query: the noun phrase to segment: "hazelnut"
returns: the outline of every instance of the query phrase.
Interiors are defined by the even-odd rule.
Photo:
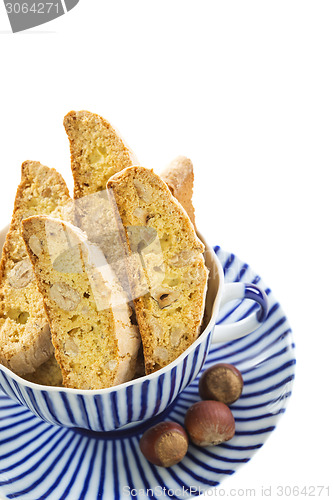
[[[159,339],[163,337],[163,329],[158,319],[153,316],[151,316],[149,322],[150,320],[150,326],[153,334],[155,338]]]
[[[134,211],[133,212],[134,217],[143,225],[145,225],[147,222],[147,218],[149,215],[148,211],[144,208],[140,207],[136,207]]]
[[[183,427],[175,422],[167,421],[158,424],[145,431],[140,440],[140,450],[148,461],[155,465],[166,467],[173,466],[182,460],[186,454],[188,449],[188,437]]]
[[[41,255],[43,250],[42,243],[36,235],[32,235],[29,239],[29,244],[30,248],[34,254],[38,257]]]
[[[189,249],[191,250],[184,250],[174,255],[169,261],[171,266],[177,268],[185,267],[186,266],[190,264],[198,257],[199,253],[197,250],[195,250]]]
[[[165,233],[164,233],[162,237],[160,239],[160,244],[162,251],[167,251],[172,245],[172,238],[169,234]]]
[[[115,358],[114,360],[110,360],[106,363],[105,368],[110,371],[113,372],[118,366],[118,362]]]
[[[97,149],[92,150],[90,154],[88,155],[88,159],[89,163],[94,164],[99,162],[103,159],[102,156],[103,156],[100,151],[99,148],[95,148]]]
[[[50,298],[62,309],[66,311],[72,311],[76,309],[81,300],[80,295],[71,287],[66,283],[61,282],[57,282],[51,286],[50,291]]]
[[[200,397],[204,400],[214,400],[222,402],[229,405],[238,400],[241,395],[243,387],[243,379],[239,370],[232,365],[224,363],[218,363],[204,371],[199,381],[199,391]]]
[[[17,262],[12,269],[8,272],[8,280],[12,288],[19,289],[26,287],[33,279],[34,277],[32,266],[29,259],[27,257],[21,261]]]
[[[79,348],[78,346],[72,338],[68,338],[64,344],[63,345],[64,354],[68,356],[77,356],[79,352]]]
[[[217,445],[229,440],[234,436],[235,430],[235,422],[231,410],[224,403],[217,401],[199,401],[191,406],[188,410],[185,416],[185,427],[193,443],[199,446],[210,446]]]
[[[138,197],[143,200],[143,201],[148,203],[152,201],[152,197],[151,195],[150,188],[147,187],[149,186],[146,186],[137,179],[134,179],[133,182],[135,188],[137,192]]]
[[[169,355],[168,350],[164,347],[159,346],[155,348],[153,353],[154,357],[160,365],[162,362],[162,364],[168,361]]]
[[[186,328],[183,324],[179,324],[177,323],[171,328],[170,335],[170,340],[171,346],[176,347],[179,345],[181,340],[186,333]]]

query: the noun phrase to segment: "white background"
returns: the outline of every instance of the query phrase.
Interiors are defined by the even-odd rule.
[[[222,485],[226,488],[256,488],[258,498],[262,487],[330,485],[332,494],[332,368],[332,246],[333,74],[333,5],[326,1],[215,1],[81,0],[78,6],[62,18],[25,33],[11,35],[3,4],[0,5],[1,102],[0,115],[0,222],[3,226],[10,220],[14,196],[20,177],[20,165],[25,160],[38,160],[59,170],[72,188],[68,142],[62,124],[63,117],[70,109],[87,109],[101,114],[119,129],[143,165],[158,171],[178,154],[189,155],[195,166],[195,202],[198,227],[211,244],[220,244],[247,262],[262,276],[282,305],[292,326],[297,349],[297,369],[293,395],[286,412],[266,444],[253,459]]]

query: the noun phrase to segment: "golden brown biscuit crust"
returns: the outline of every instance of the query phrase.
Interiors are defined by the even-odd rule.
[[[203,256],[204,246],[197,237],[192,224],[184,209],[172,195],[168,187],[153,171],[140,167],[130,167],[113,176],[108,183],[111,201],[116,203],[126,233],[129,255],[135,260],[135,255],[140,255],[140,259],[145,261],[144,275],[147,285],[145,293],[138,296],[136,276],[130,281],[135,298],[134,303],[143,346],[146,374],[151,373],[168,364],[178,357],[199,335],[204,309],[208,272],[205,266]],[[139,286],[144,290],[144,286],[140,281]]]
[[[3,249],[0,267],[0,362],[19,375],[32,373],[49,358],[53,351],[47,318],[44,311],[42,298],[38,290],[36,282],[21,234],[21,220],[35,214],[52,214],[59,217],[66,218],[71,216],[71,199],[66,185],[61,175],[54,169],[49,168],[37,162],[27,161],[22,164],[22,178],[16,194],[12,219]]]

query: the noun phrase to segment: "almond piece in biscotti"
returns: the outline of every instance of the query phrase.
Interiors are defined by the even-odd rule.
[[[51,214],[57,217],[70,219],[72,212],[72,202],[66,185],[60,174],[55,170],[42,165],[37,162],[28,161],[22,164],[22,179],[17,191],[12,219],[3,249],[0,267],[0,362],[19,375],[32,374],[53,355],[53,347],[47,317],[44,310],[42,297],[38,289],[36,281],[21,233],[21,221],[25,218],[35,214]],[[31,238],[31,245],[37,255],[42,250],[40,243],[37,239]]]
[[[130,322],[131,313],[126,296],[99,248],[89,242],[85,234],[76,227],[60,220],[42,216],[36,216],[23,220],[22,225],[22,233],[36,276],[39,289],[44,299],[44,305],[48,316],[56,358],[62,372],[64,386],[79,389],[102,389],[131,380],[135,374],[138,351],[141,343],[137,327]],[[36,236],[41,244],[42,252],[36,255],[30,245],[32,236]],[[62,260],[62,267],[53,265]]]
[[[193,170],[193,165],[190,159],[189,159],[184,156],[179,156],[170,163],[161,174],[161,178],[168,186],[174,197],[179,201],[186,211],[195,228],[195,213],[192,200],[193,194],[194,175]]]
[[[131,273],[130,263],[134,255],[139,255],[149,287],[143,295],[134,297],[135,310],[142,340],[146,374],[151,373],[170,363],[188,348],[199,335],[204,312],[208,273],[203,256],[204,246],[198,238],[188,215],[182,206],[171,193],[169,188],[153,171],[140,167],[130,167],[114,175],[108,182],[110,203],[117,208],[121,222],[126,234],[129,257],[129,269]],[[137,216],[139,209],[151,215],[143,224]],[[136,289],[136,273],[133,273],[131,283],[134,296]],[[154,236],[154,244],[145,242],[148,232]],[[156,279],[151,275],[154,271]]]

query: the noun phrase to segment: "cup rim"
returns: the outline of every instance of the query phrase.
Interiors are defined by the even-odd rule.
[[[221,264],[214,251],[199,231],[197,231],[197,235],[205,247],[204,254],[208,251],[217,270],[218,289],[213,302],[209,321],[204,330],[199,335],[197,339],[181,354],[169,364],[155,372],[117,385],[101,389],[77,389],[65,387],[43,385],[28,381],[18,375],[0,363],[0,369],[19,384],[35,390],[60,393],[61,392],[77,395],[92,396],[110,394],[122,390],[126,390],[127,387],[138,385],[148,380],[152,380],[170,371],[177,365],[182,363],[185,358],[190,354],[190,352],[195,350],[198,345],[202,343],[215,326],[216,318],[218,313],[222,295],[224,282],[224,274]],[[0,230],[0,235],[8,231],[9,226],[6,226]]]

